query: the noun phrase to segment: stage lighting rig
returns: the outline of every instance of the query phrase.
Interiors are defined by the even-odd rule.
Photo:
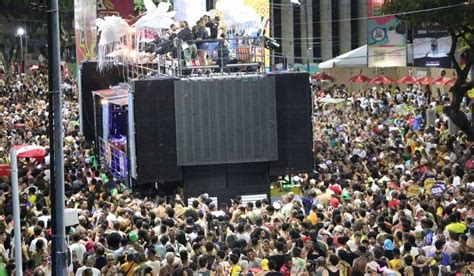
[[[147,53],[154,53],[159,55],[163,55],[172,52],[174,47],[175,47],[174,39],[170,37],[171,38],[167,39],[158,38],[151,42],[146,44],[143,50]]]
[[[264,44],[265,48],[271,50],[275,50],[280,48],[280,44],[273,38],[265,36],[264,37]]]

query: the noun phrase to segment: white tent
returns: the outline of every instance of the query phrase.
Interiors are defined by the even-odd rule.
[[[367,45],[365,45],[348,52],[334,58],[326,61],[319,64],[319,68],[323,68],[344,67],[368,67],[367,60]]]

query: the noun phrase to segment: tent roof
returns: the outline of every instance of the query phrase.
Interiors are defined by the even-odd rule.
[[[326,61],[319,64],[319,68],[323,68],[344,67],[367,67],[367,45],[365,45],[348,52],[334,58]]]

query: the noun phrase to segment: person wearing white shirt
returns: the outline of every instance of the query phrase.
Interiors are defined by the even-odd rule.
[[[161,265],[160,261],[156,259],[155,254],[156,256],[156,252],[154,248],[152,246],[150,249],[149,247],[147,254],[148,260],[145,264],[150,267],[152,268],[152,275],[154,276],[159,275],[161,267]]]
[[[48,244],[47,240],[40,234],[42,234],[42,230],[40,227],[36,226],[34,229],[34,234],[35,238],[31,241],[29,248],[29,251],[32,252],[36,252],[36,244],[39,239],[43,240],[43,244],[46,245]]]
[[[75,275],[78,276],[82,276],[83,274],[86,270],[90,270],[91,271],[93,276],[100,276],[100,270],[94,267],[96,260],[95,256],[93,255],[89,255],[86,260],[86,264],[78,269]]]
[[[244,231],[244,226],[243,224],[239,224],[237,227],[237,232],[236,236],[238,240],[243,239],[245,240],[247,244],[250,244],[251,238],[250,240],[250,235]]]
[[[79,262],[81,264],[85,263],[84,262],[84,255],[86,252],[86,247],[81,243],[80,242],[80,235],[78,234],[74,234],[72,238],[74,243],[69,246],[69,248],[71,251],[71,252]]]
[[[457,234],[453,232],[449,232],[449,238],[447,242],[446,243],[447,248],[451,248],[456,251],[458,250],[458,248],[460,245],[459,241],[456,240],[457,236]]]

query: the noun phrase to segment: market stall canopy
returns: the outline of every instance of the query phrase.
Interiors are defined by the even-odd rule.
[[[323,68],[344,67],[367,67],[367,45],[363,46],[343,54],[332,59],[326,61],[319,64],[319,68]]]
[[[370,83],[377,84],[390,84],[394,82],[394,80],[384,75],[381,75],[371,80]]]
[[[403,84],[415,84],[419,81],[416,78],[411,75],[406,75],[408,76],[405,76],[398,80],[398,83]]]
[[[93,93],[93,94],[98,96],[102,99],[106,101],[108,103],[110,103],[121,106],[127,106],[128,104],[128,89],[124,87],[113,87],[109,89],[100,90],[91,92]]]
[[[313,76],[311,77],[314,79],[318,81],[332,81],[330,82],[334,81],[334,78],[328,74],[323,72],[319,72]]]
[[[360,83],[369,82],[372,80],[368,77],[364,75],[360,74],[355,76],[354,76],[349,79],[349,82],[354,83]]]
[[[449,79],[443,83],[445,84],[444,85],[452,86],[456,83],[457,79],[458,78],[454,77],[450,79]]]
[[[41,159],[45,157],[47,153],[47,151],[44,147],[35,145],[20,145],[12,147],[16,150],[17,158],[28,158]]]
[[[444,85],[448,80],[449,82],[449,79],[442,76],[434,80],[432,84],[437,85]]]
[[[418,79],[418,83],[422,85],[428,85],[432,84],[434,80],[429,76],[426,76]]]

